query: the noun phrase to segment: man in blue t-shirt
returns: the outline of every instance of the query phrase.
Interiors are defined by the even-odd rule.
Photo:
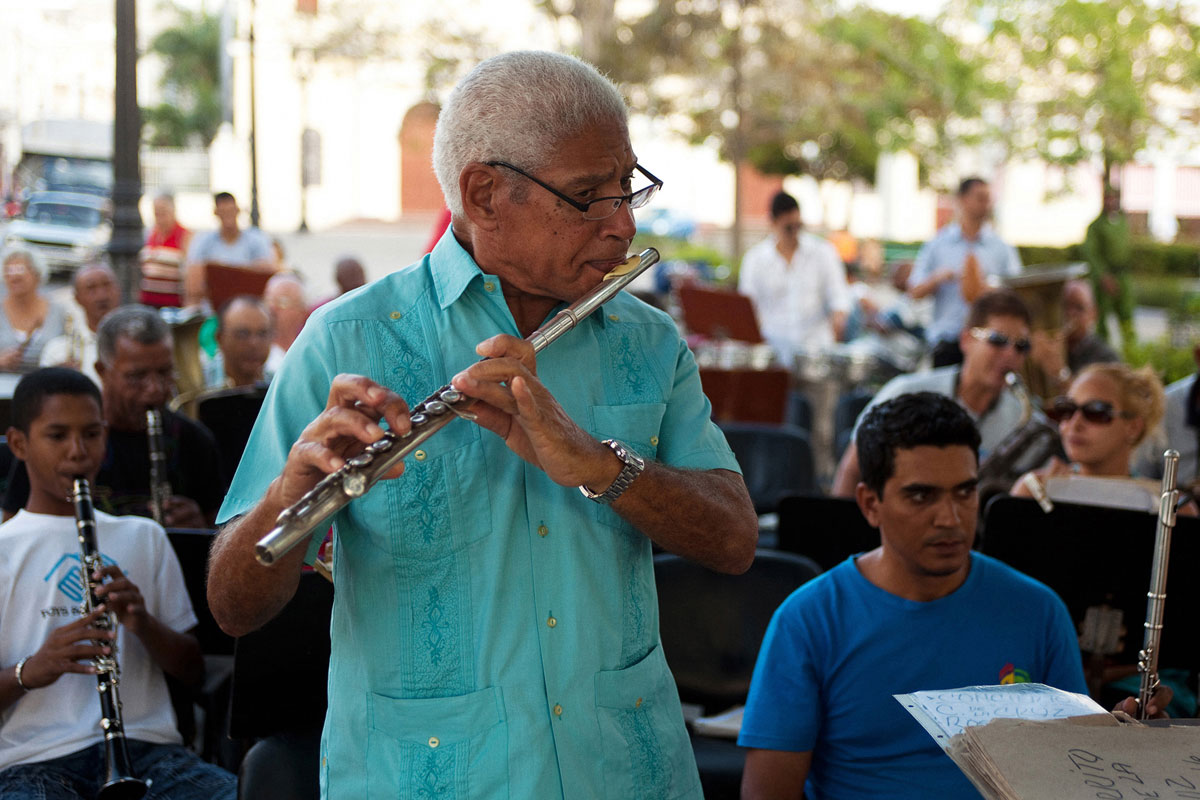
[[[748,749],[742,788],[744,800],[771,798],[844,798],[979,798],[977,792],[921,726],[893,699],[892,694],[975,685],[1034,681],[1076,692],[1087,692],[1074,627],[1065,605],[1049,588],[987,556],[972,552],[978,510],[977,477],[979,434],[967,413],[950,398],[927,392],[899,396],[872,409],[859,425],[856,442],[862,475],[855,498],[868,521],[880,530],[881,547],[848,560],[793,593],[778,610],[763,640],[738,743]]]

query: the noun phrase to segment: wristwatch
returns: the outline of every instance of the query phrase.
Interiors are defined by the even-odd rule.
[[[610,504],[623,494],[644,469],[645,461],[631,449],[616,440],[606,439],[602,443],[611,449],[623,463],[623,468],[611,485],[602,493],[596,493],[581,484],[578,488],[584,496],[598,503],[606,505]]]

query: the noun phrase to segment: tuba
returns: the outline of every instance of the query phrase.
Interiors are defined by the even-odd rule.
[[[147,793],[148,783],[133,776],[122,720],[122,706],[118,691],[120,671],[117,659],[117,646],[114,638],[108,655],[99,655],[94,658],[101,709],[100,724],[104,734],[105,754],[105,772],[104,783],[98,795],[98,800],[137,800]],[[95,593],[100,584],[93,574],[102,567],[102,559],[96,541],[96,525],[89,483],[84,477],[76,477],[73,482],[72,496],[81,551],[80,568],[82,575],[86,613],[90,614],[101,602]],[[114,631],[118,625],[115,616],[110,612],[97,620],[96,627],[104,631]]]
[[[990,496],[1007,492],[1021,475],[1043,463],[1061,450],[1061,441],[1057,427],[1035,413],[1034,401],[1021,379],[1015,372],[1008,372],[1005,377],[1007,387],[1022,404],[1022,416],[1017,426],[980,464],[978,476],[981,512]]]

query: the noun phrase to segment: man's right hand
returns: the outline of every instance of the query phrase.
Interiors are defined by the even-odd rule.
[[[54,683],[65,673],[96,674],[97,670],[93,664],[83,662],[111,652],[111,642],[115,639],[116,631],[101,631],[92,626],[108,611],[102,605],[91,613],[53,631],[36,653],[27,660],[22,670],[22,683],[29,689],[43,688]],[[110,644],[103,646],[96,644],[94,640],[108,640]]]
[[[335,377],[330,388],[326,409],[306,427],[292,447],[280,477],[273,483],[268,494],[270,500],[281,508],[289,507],[315,486],[326,475],[342,467],[348,459],[362,452],[364,447],[385,435],[379,420],[386,420],[391,430],[401,436],[411,429],[408,405],[398,394],[360,375],[341,374]],[[402,461],[384,477],[395,478],[403,472],[404,466]]]
[[[1109,274],[1105,274],[1100,277],[1100,283],[1102,291],[1111,297],[1117,297],[1120,293],[1120,284],[1114,276]]]

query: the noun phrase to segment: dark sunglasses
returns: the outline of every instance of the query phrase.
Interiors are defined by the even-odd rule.
[[[985,341],[996,348],[1003,348],[1011,344],[1018,353],[1024,355],[1030,353],[1031,345],[1029,338],[1022,338],[1014,339],[1003,333],[995,330],[984,328],[976,327],[970,329],[970,333],[975,339]]]
[[[1101,400],[1091,400],[1081,405],[1067,397],[1057,397],[1046,411],[1047,416],[1054,421],[1060,423],[1065,422],[1073,417],[1077,411],[1082,412],[1085,420],[1094,424],[1110,424],[1116,417],[1129,418],[1135,416],[1129,412],[1117,412],[1111,403]]]

